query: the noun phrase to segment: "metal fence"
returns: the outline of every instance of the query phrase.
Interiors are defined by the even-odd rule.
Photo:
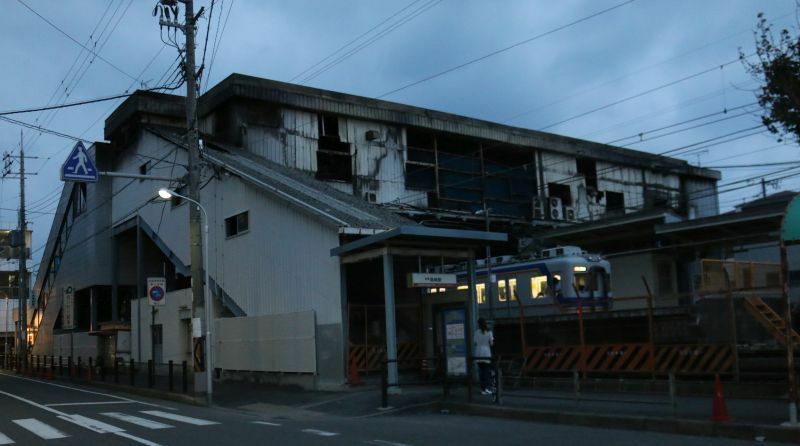
[[[172,361],[165,363],[155,363],[151,360],[146,362],[136,362],[131,359],[127,361],[120,358],[110,361],[89,357],[83,357],[40,355],[30,355],[23,359],[14,355],[0,355],[0,363],[5,369],[29,376],[45,379],[61,379],[87,383],[99,382],[126,387],[148,388],[173,393],[192,394],[193,372],[185,360],[178,364]]]

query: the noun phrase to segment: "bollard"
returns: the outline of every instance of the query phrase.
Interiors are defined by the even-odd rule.
[[[148,360],[148,387],[153,387],[154,383],[154,364],[152,360]]]
[[[76,376],[79,380],[80,379],[83,377],[82,368],[82,357],[79,356],[77,361],[76,372]]]
[[[98,366],[100,373],[101,379],[104,383],[105,382],[106,374],[105,359],[102,359],[105,357],[99,357],[98,360]]]
[[[135,372],[134,361],[131,357],[130,362],[129,368],[130,376],[130,385],[135,387]]]
[[[187,361],[183,360],[185,361],[182,361],[182,391],[184,394],[188,393],[188,378],[187,365]]]
[[[168,363],[168,384],[169,392],[173,392],[174,388],[173,377],[173,360],[169,360]]]
[[[575,404],[577,405],[579,404],[580,396],[580,388],[579,375],[577,369],[573,370],[573,388]]]
[[[89,356],[88,360],[88,364],[86,376],[87,381],[91,381],[92,380],[93,370],[93,358]]]
[[[503,384],[502,373],[502,369],[496,365],[495,370],[495,376],[496,382],[494,399],[494,403],[498,405],[502,405],[502,394]]]
[[[669,393],[673,416],[677,415],[676,383],[675,376],[674,372],[669,372]]]
[[[63,356],[59,355],[58,360],[58,364],[59,376],[63,376],[63,362],[62,357]]]
[[[116,384],[119,384],[119,366],[120,358],[119,358],[115,356],[114,359],[114,380]]]
[[[384,364],[381,375],[381,408],[384,409],[388,408],[388,369],[387,364]]]
[[[67,368],[68,376],[70,379],[73,375],[73,359],[70,355],[68,358],[68,370]]]

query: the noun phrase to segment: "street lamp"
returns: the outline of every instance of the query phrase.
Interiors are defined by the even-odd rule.
[[[177,193],[173,190],[165,188],[158,189],[158,196],[165,200],[171,200],[174,196],[192,203],[197,206],[202,213],[204,219],[203,236],[203,245],[204,297],[205,317],[206,321],[205,326],[206,340],[204,348],[207,392],[207,403],[210,407],[212,403],[212,381],[211,342],[212,331],[211,324],[212,320],[211,315],[211,304],[209,296],[208,281],[208,215],[205,208],[199,202],[188,197]]]

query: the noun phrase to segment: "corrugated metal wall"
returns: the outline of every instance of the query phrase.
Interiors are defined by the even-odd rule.
[[[222,181],[215,181],[203,190],[203,200],[210,215],[209,272],[248,315],[277,314],[315,309],[319,324],[342,323],[338,259],[330,257],[330,250],[339,244],[337,228],[323,224],[316,218],[306,214],[267,193],[263,193],[233,176],[224,176]],[[225,238],[224,219],[245,211],[249,212],[249,230],[237,236]]]

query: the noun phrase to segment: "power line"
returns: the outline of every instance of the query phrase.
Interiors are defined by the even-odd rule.
[[[100,55],[90,48],[84,45],[63,30],[31,7],[22,0],[16,0],[21,4],[60,33],[75,43],[91,53],[96,57],[120,73],[133,80],[138,81],[137,79]]]
[[[403,8],[397,11],[376,25],[340,47],[304,70],[300,72],[290,79],[287,82],[292,82],[331,58],[344,49],[348,47],[384,24],[401,13],[420,1],[422,0],[414,0]]]
[[[429,10],[444,0],[432,0],[413,11],[393,24],[336,59],[302,79],[299,83],[304,84],[310,81],[366,48],[370,46],[382,38]]]
[[[613,6],[558,27],[524,40],[494,51],[466,62],[410,83],[403,86],[386,92],[376,97],[378,99],[385,97],[431,80],[494,56],[531,42],[546,36],[583,22],[612,11],[634,2],[636,0],[628,0]]]
[[[4,111],[0,111],[0,116],[35,112],[39,111],[73,107],[83,105],[129,97],[137,92],[132,92],[130,93],[126,93],[92,99],[54,105],[23,109]],[[167,88],[162,86],[154,88],[146,89],[139,91],[157,91]]]

